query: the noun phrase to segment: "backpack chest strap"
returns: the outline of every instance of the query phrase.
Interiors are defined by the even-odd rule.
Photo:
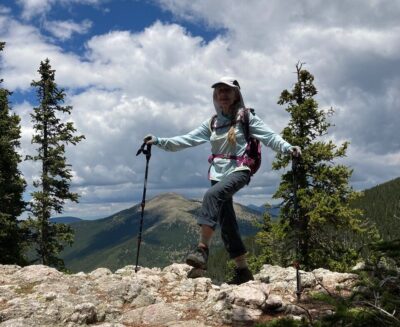
[[[233,155],[227,154],[212,154],[208,157],[208,161],[211,165],[214,160],[214,159],[219,158],[225,159],[236,160],[237,166],[247,165],[251,164],[252,159],[249,158],[246,153],[244,155],[240,156]]]
[[[229,159],[233,160],[237,160],[238,156],[234,155],[224,154],[211,154],[208,158],[208,162],[211,164],[215,158]]]

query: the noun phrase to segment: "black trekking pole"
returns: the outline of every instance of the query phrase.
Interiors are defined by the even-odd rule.
[[[299,229],[299,221],[300,219],[298,211],[299,211],[297,195],[298,185],[297,177],[299,161],[299,156],[292,156],[292,166],[293,188],[293,207],[294,221],[296,225],[297,229],[297,234],[296,259],[294,264],[296,271],[296,290],[297,300],[300,301],[302,291],[301,288],[300,263],[300,237],[298,227]]]
[[[137,152],[136,156],[140,155],[142,152],[146,157],[146,164],[145,175],[144,184],[143,195],[141,205],[141,217],[139,233],[138,235],[137,250],[136,260],[135,273],[137,273],[138,269],[138,264],[140,249],[141,242],[142,236],[143,222],[145,203],[147,184],[148,170],[149,162],[151,155],[151,144],[146,144],[146,142],[145,141]]]

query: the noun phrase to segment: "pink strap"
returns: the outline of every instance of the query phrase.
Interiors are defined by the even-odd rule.
[[[227,159],[237,160],[238,156],[225,154],[213,154],[208,157],[208,161],[211,165],[212,161],[216,158],[220,158]]]
[[[208,170],[208,179],[211,179],[210,174],[211,165],[214,159],[217,158],[222,158],[227,159],[236,160],[237,166],[239,167],[245,165],[243,166],[248,166],[248,167],[254,163],[254,160],[250,158],[246,155],[240,156],[231,155],[223,154],[213,154],[209,156],[208,161],[210,164],[210,166]]]
[[[246,165],[247,167],[250,163],[251,159],[246,155],[240,156],[225,154],[213,154],[209,156],[208,161],[211,164],[215,158],[220,158],[227,159],[236,160],[238,166]]]

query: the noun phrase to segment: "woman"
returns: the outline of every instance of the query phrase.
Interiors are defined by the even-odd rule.
[[[221,227],[221,233],[222,239],[231,259],[234,259],[236,265],[234,278],[227,283],[234,284],[240,284],[254,279],[247,265],[245,254],[246,250],[241,238],[233,206],[232,196],[249,182],[250,174],[250,168],[242,162],[237,161],[233,158],[243,156],[247,145],[242,125],[237,119],[238,111],[245,108],[239,84],[234,78],[224,77],[211,86],[214,90],[213,95],[214,106],[217,114],[215,119],[210,118],[205,121],[197,128],[185,135],[168,138],[158,138],[152,135],[147,135],[144,140],[148,144],[153,144],[167,151],[176,151],[201,144],[210,141],[214,156],[209,171],[209,178],[211,182],[211,187],[206,193],[203,200],[201,213],[197,220],[201,228],[199,242],[196,250],[187,256],[186,261],[192,267],[206,270],[209,252],[210,242],[218,222]],[[298,157],[301,153],[300,147],[292,146],[275,133],[255,114],[251,113],[249,119],[249,128],[250,136],[259,140],[265,145],[278,152],[292,154]]]

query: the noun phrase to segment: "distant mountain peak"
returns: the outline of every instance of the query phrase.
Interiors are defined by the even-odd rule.
[[[149,199],[149,201],[164,200],[168,200],[173,199],[171,200],[177,199],[181,199],[188,200],[188,199],[180,194],[172,192],[165,192],[167,193],[162,193],[153,197],[154,198]]]

